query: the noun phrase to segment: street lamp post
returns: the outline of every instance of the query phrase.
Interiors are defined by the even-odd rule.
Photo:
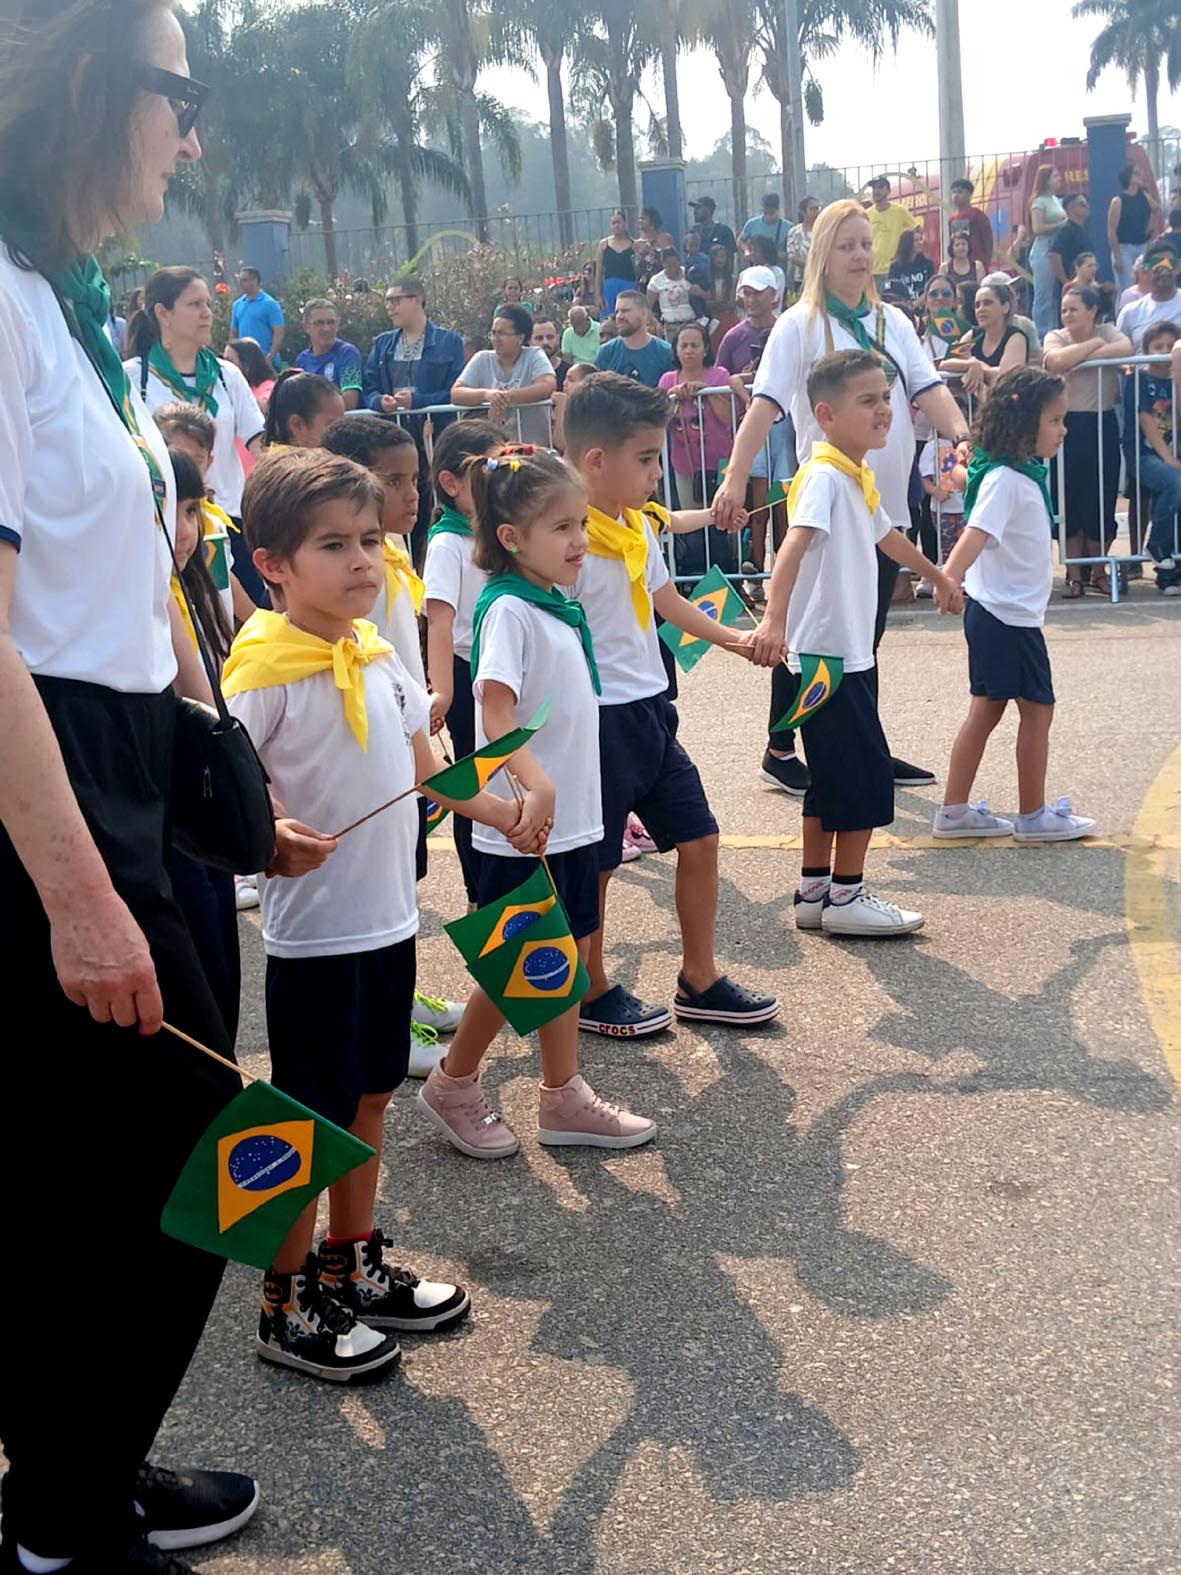
[[[788,101],[790,117],[790,167],[783,170],[784,196],[784,210],[792,221],[804,194],[806,174],[802,93],[802,65],[799,38],[800,33],[798,0],[783,0],[785,32],[785,67],[788,89]]]

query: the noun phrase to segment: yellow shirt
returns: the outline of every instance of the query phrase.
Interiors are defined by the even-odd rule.
[[[884,212],[871,204],[866,215],[870,225],[873,244],[872,272],[876,275],[887,275],[896,254],[900,237],[909,229],[922,227],[921,223],[901,204],[891,203]]]

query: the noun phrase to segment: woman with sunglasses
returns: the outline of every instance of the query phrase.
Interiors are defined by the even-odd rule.
[[[188,1570],[154,1545],[198,1546],[242,1525],[257,1503],[257,1484],[233,1475],[156,1473],[143,1462],[197,1345],[221,1277],[222,1261],[163,1235],[159,1216],[190,1150],[240,1087],[238,1078],[161,1030],[164,1019],[228,1057],[233,1050],[163,869],[176,704],[168,608],[176,493],[168,453],[104,330],[111,297],[92,253],[108,235],[159,219],[175,164],[201,156],[193,125],[204,91],[188,78],[184,34],[170,10],[151,0],[17,0],[0,27],[0,702],[0,991],[24,1029],[0,1064],[0,1185],[11,1206],[28,1199],[38,1258],[62,1266],[51,1296],[52,1349],[30,1350],[29,1303],[12,1289],[0,1301],[0,1433],[7,1458],[0,1569],[93,1571]]]

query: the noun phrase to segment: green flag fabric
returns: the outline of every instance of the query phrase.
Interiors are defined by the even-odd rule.
[[[499,900],[445,926],[473,978],[518,1034],[526,1035],[566,1012],[584,996],[590,985],[564,910],[543,867],[539,865],[526,881]]]
[[[166,1234],[211,1253],[265,1270],[274,1260],[280,1246],[303,1208],[336,1180],[374,1156],[371,1147],[263,1081],[254,1081],[242,1090],[208,1127],[193,1149],[164,1208],[160,1226]]]
[[[552,704],[546,699],[529,722],[429,777],[420,784],[420,790],[427,799],[433,801],[439,796],[461,801],[474,797],[485,788],[492,776],[546,724]]]
[[[844,667],[842,658],[799,653],[800,681],[796,697],[787,713],[770,728],[772,733],[796,729],[808,720],[832,698],[842,682]]]
[[[733,626],[744,612],[744,605],[722,571],[715,564],[685,598],[723,626]],[[711,644],[666,622],[659,628],[659,636],[671,651],[679,667],[686,672],[690,671],[711,648]]]

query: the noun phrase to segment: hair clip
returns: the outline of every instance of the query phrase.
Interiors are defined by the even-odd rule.
[[[520,467],[520,461],[515,458],[508,458],[488,457],[484,463],[485,471],[492,472],[503,466],[515,473]]]
[[[1009,402],[1014,404],[1019,403],[1019,399],[1020,397],[1018,393],[1014,392],[1009,395]]]
[[[532,456],[536,451],[533,444],[507,444],[502,447],[501,453],[503,457],[515,455],[522,456]]]

